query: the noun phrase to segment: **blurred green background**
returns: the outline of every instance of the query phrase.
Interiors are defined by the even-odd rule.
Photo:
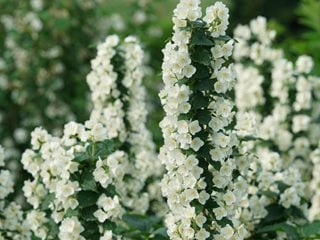
[[[95,55],[95,46],[104,39],[107,35],[115,33],[124,37],[131,34],[139,37],[147,55],[146,59],[147,71],[145,82],[148,92],[148,106],[150,111],[148,123],[158,147],[162,144],[161,132],[158,125],[163,116],[163,112],[158,97],[158,93],[162,86],[161,75],[162,50],[172,31],[172,12],[178,1],[172,0],[56,0],[52,1],[40,0],[0,0],[0,143],[9,149],[7,158],[14,160],[10,162],[12,168],[16,170],[19,177],[19,158],[24,149],[29,146],[30,132],[37,126],[42,126],[59,135],[64,124],[70,120],[83,121],[87,119],[90,111],[89,96],[89,90],[86,83],[86,75],[90,69],[90,61]],[[269,18],[270,27],[277,31],[277,46],[285,49],[286,54],[289,59],[294,59],[301,54],[311,55],[315,61],[315,73],[320,75],[320,0],[255,0],[230,0],[225,2],[230,9],[231,16],[229,32],[230,36],[235,26],[239,24],[247,24],[251,19],[260,15]],[[216,1],[202,0],[202,6],[208,6]]]

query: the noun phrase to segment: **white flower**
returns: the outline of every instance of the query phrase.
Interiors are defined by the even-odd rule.
[[[196,233],[195,238],[198,240],[204,240],[208,238],[209,238],[210,234],[210,233],[203,228],[201,229]]]
[[[189,130],[192,135],[193,135],[199,132],[200,130],[201,132],[201,126],[200,128],[199,121],[197,120],[194,121],[189,124]]]
[[[188,65],[184,67],[182,71],[183,71],[183,75],[187,77],[188,78],[192,77],[196,71],[196,68],[195,67],[191,65]]]
[[[59,228],[59,238],[63,240],[84,240],[85,238],[80,235],[84,230],[83,226],[82,226],[77,217],[70,217],[72,218],[67,218],[63,220],[60,227]]]
[[[227,239],[231,239],[234,233],[234,231],[232,227],[228,224],[223,228],[221,230],[221,237],[222,235],[225,239],[229,240]]]
[[[227,216],[227,212],[225,208],[221,207],[216,207],[218,208],[213,209],[213,211],[217,220],[221,220],[222,218]]]
[[[112,231],[105,231],[104,235],[101,237],[100,236],[100,240],[112,240]]]
[[[309,56],[302,55],[304,56],[299,56],[296,62],[296,67],[298,72],[301,73],[310,73],[313,67],[314,63],[313,64],[313,59]]]
[[[234,77],[233,72],[230,68],[223,67],[218,71],[217,76],[217,78],[219,82],[224,83],[228,82],[233,81]]]
[[[199,138],[197,137],[193,139],[190,145],[193,150],[197,152],[204,144],[204,142]]]
[[[234,202],[235,204],[236,198],[233,192],[229,191],[225,194],[224,193],[223,199],[228,206],[232,205]]]
[[[195,219],[196,223],[198,226],[199,227],[201,228],[203,225],[207,220],[207,218],[201,213],[198,215],[197,215]]]

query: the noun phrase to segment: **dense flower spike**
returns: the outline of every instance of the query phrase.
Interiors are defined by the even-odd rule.
[[[0,145],[0,239],[12,239],[27,240],[31,239],[31,234],[29,230],[28,222],[24,218],[24,214],[20,206],[14,202],[9,200],[9,196],[14,190],[14,180],[9,170],[5,169],[5,154],[4,149]]]
[[[319,98],[315,94],[316,78],[310,75],[313,65],[312,58],[305,56],[299,57],[295,64],[285,59],[282,51],[273,48],[272,43],[276,33],[267,29],[267,23],[265,18],[259,17],[250,22],[249,26],[238,26],[234,32],[235,37],[239,42],[235,48],[236,69],[238,80],[236,87],[236,103],[238,110],[237,119],[247,119],[247,121],[238,121],[238,127],[246,135],[253,135],[261,139],[245,146],[258,156],[258,160],[252,164],[248,175],[251,180],[248,202],[244,207],[242,217],[252,231],[256,224],[263,224],[275,210],[280,215],[289,216],[295,212],[300,214],[295,223],[307,216],[307,207],[306,200],[311,199],[305,183],[311,179],[311,154],[318,144],[320,137],[319,127],[315,126],[319,116],[318,111],[313,111]],[[255,124],[256,130],[252,130]]]
[[[247,233],[239,218],[239,204],[247,190],[247,182],[241,175],[246,172],[250,161],[246,156],[241,156],[237,149],[239,143],[233,127],[234,123],[234,105],[230,97],[230,93],[235,83],[235,76],[232,65],[228,64],[228,60],[232,53],[234,41],[225,35],[229,15],[228,10],[223,4],[219,2],[207,8],[205,17],[201,18],[201,9],[197,0],[181,0],[174,12],[174,32],[171,40],[164,49],[163,72],[164,89],[160,92],[160,96],[166,115],[160,124],[164,138],[164,145],[160,151],[160,158],[165,166],[167,171],[162,181],[162,189],[170,210],[166,218],[166,222],[170,239],[244,239]]]
[[[92,94],[93,110],[89,119],[84,125],[73,122],[66,124],[62,138],[52,136],[39,127],[32,134],[32,149],[27,150],[23,155],[22,161],[26,170],[34,177],[33,181],[26,181],[24,188],[25,196],[34,209],[28,215],[28,219],[33,223],[32,230],[36,236],[42,239],[53,238],[66,239],[112,239],[112,236],[122,235],[121,228],[116,228],[117,224],[123,225],[122,218],[127,213],[145,214],[151,208],[150,201],[161,203],[160,189],[157,183],[153,183],[153,178],[157,178],[161,173],[161,167],[155,160],[155,148],[150,135],[145,126],[146,116],[144,99],[145,93],[142,86],[143,70],[143,51],[134,37],[128,37],[122,42],[114,35],[107,38],[105,42],[99,45],[97,56],[92,62],[92,69],[87,78]],[[52,232],[52,227],[58,228],[57,232]]]

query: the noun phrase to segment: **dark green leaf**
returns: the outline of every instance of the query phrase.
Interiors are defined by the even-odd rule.
[[[309,237],[311,236],[320,234],[320,220],[309,223],[308,223],[304,225],[299,228],[299,231],[302,237]]]
[[[193,74],[192,78],[197,79],[206,79],[210,78],[211,75],[210,70],[211,69],[207,68],[209,67],[202,64],[195,63],[193,64],[196,69],[196,71],[194,75]]]
[[[263,226],[279,222],[285,220],[285,215],[284,213],[285,209],[281,206],[277,204],[272,204],[268,206],[267,205],[266,209],[268,213],[268,214],[263,220],[261,223],[261,226]]]
[[[178,120],[190,120],[191,119],[191,115],[188,113],[186,114],[181,114],[178,116]]]
[[[80,185],[82,189],[83,190],[87,190],[96,191],[97,187],[97,185],[92,174],[92,169],[91,169],[88,167],[84,169],[80,177]]]
[[[214,46],[214,42],[210,40],[210,35],[209,37],[203,29],[200,29],[198,30],[193,31],[190,43],[191,45],[206,46]]]
[[[194,120],[198,120],[200,124],[205,125],[206,125],[210,122],[211,118],[211,112],[208,110],[198,110],[194,118]]]
[[[291,218],[300,219],[305,219],[306,221],[306,217],[302,211],[302,210],[297,207],[293,206],[291,206],[291,207],[285,210],[287,216]]]
[[[204,206],[201,204],[196,200],[195,200],[193,201],[192,202],[192,206],[195,207],[196,214],[198,215],[198,214],[202,213]]]
[[[206,49],[201,47],[196,47],[198,48],[194,48],[193,53],[192,52],[191,57],[192,61],[202,64],[207,66],[210,65],[211,61],[211,55],[210,51]]]
[[[257,229],[256,233],[260,233],[275,232],[279,231],[287,233],[288,237],[289,240],[300,240],[299,235],[295,227],[286,223],[277,223],[279,224],[275,224],[263,227],[259,229]]]
[[[215,200],[211,198],[210,198],[206,201],[205,206],[205,208],[208,209],[213,209],[219,207],[219,206]]]
[[[99,194],[93,191],[80,191],[77,197],[79,202],[79,206],[80,208],[84,208],[95,205],[99,197]]]
[[[114,231],[117,227],[117,225],[113,222],[107,219],[103,224],[104,228],[108,229],[109,230],[113,230]]]
[[[66,211],[65,216],[66,217],[78,216],[79,214],[79,212],[77,208],[76,209],[72,209],[70,208]]]
[[[55,198],[55,194],[54,193],[51,193],[47,194],[41,203],[41,210],[47,210],[49,207],[50,203],[52,203],[53,202]]]
[[[260,191],[257,193],[268,197],[272,199],[277,199],[279,195],[277,193],[270,191]]]
[[[285,191],[286,189],[290,187],[291,186],[289,186],[283,182],[281,181],[276,181],[275,183],[277,184],[278,188],[279,189],[281,193]]]
[[[76,162],[81,162],[90,160],[91,158],[91,156],[87,154],[87,152],[83,153],[77,153],[75,154],[75,158],[72,160]]]
[[[195,90],[206,91],[206,90],[210,90],[214,88],[214,80],[213,80],[209,78],[205,78],[203,79],[199,79],[195,80],[194,85]]]
[[[83,236],[87,239],[93,239],[91,240],[98,239],[99,239],[100,236],[98,224],[97,223],[93,221],[89,221],[89,222],[86,221],[82,224],[85,230],[80,234]]]
[[[41,240],[41,238],[36,237],[32,232],[31,240]]]
[[[138,229],[144,232],[148,232],[154,225],[158,224],[161,220],[161,218],[154,216],[147,216],[149,217],[138,215],[131,215],[127,214],[123,216],[123,221],[127,223],[128,225],[134,229]]]
[[[168,239],[167,228],[163,227],[159,228],[153,232],[153,235],[157,236],[161,236],[167,239]],[[154,238],[157,239],[159,238]]]
[[[228,224],[231,226],[233,226],[232,221],[229,219],[225,217],[220,220],[217,220],[218,224],[223,227],[224,227]]]
[[[116,190],[115,186],[110,184],[109,186],[108,184],[108,186],[104,191],[107,195],[112,197],[116,195],[118,195],[118,194]]]
[[[97,206],[93,205],[94,206],[87,207],[82,209],[81,212],[81,217],[87,221],[95,221],[98,219],[93,215],[94,213],[98,208]]]
[[[59,232],[58,225],[52,220],[54,219],[50,219],[49,217],[48,222],[45,223],[45,225],[49,231],[49,236],[53,237],[57,237],[57,236]]]
[[[194,109],[198,109],[207,107],[209,104],[209,99],[202,94],[201,92],[199,92],[195,93],[192,97],[191,104],[193,108]]]
[[[214,38],[215,40],[228,41],[232,39],[230,36],[226,35],[225,36],[221,36]]]
[[[263,140],[260,138],[258,138],[254,136],[248,136],[250,135],[246,136],[240,137],[240,140],[243,141],[252,141]]]
[[[203,21],[201,20],[198,20],[190,22],[191,27],[196,28],[202,28],[207,24]]]

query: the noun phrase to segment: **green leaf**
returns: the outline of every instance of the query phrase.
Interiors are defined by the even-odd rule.
[[[283,182],[281,181],[276,181],[275,183],[277,184],[278,188],[279,189],[281,193],[285,191],[286,189],[290,187],[291,186],[289,186]]]
[[[99,231],[99,227],[97,223],[93,221],[86,221],[82,223],[82,224],[85,230],[80,234],[87,239],[99,239],[100,235]]]
[[[310,223],[308,223],[300,227],[298,230],[302,238],[303,237],[309,237],[311,236],[320,234],[320,220],[315,221]]]
[[[78,162],[82,162],[87,161],[91,159],[91,158],[90,154],[89,156],[87,152],[83,153],[76,153],[75,155],[75,159],[74,157],[73,161]]]
[[[291,207],[285,210],[286,215],[292,218],[299,219],[303,219],[307,220],[305,215],[304,214],[302,210],[297,207],[293,206],[291,206]]]
[[[211,55],[210,51],[202,47],[197,47],[193,49],[193,53],[191,55],[191,60],[198,63],[202,64],[206,66],[209,66],[211,62]]]
[[[198,109],[207,107],[209,104],[209,99],[202,94],[201,92],[199,92],[195,93],[192,97],[191,104],[193,108],[194,109]]]
[[[208,138],[209,134],[209,132],[205,131],[201,131],[197,133],[193,136],[195,137],[199,137],[202,141],[206,142]],[[208,151],[212,150],[208,147]],[[205,145],[207,146],[209,145]],[[211,159],[211,156],[210,157]]]
[[[192,45],[203,46],[214,46],[214,42],[210,40],[210,36],[208,36],[204,30],[201,29],[193,31],[191,38],[190,44]]]
[[[233,226],[233,224],[231,220],[226,217],[222,218],[221,220],[217,220],[218,224],[223,227],[224,227],[228,224],[231,226]]]
[[[189,113],[185,113],[187,114],[181,114],[178,116],[178,120],[190,120],[191,116],[191,114]]]
[[[47,194],[41,203],[41,207],[40,205],[41,210],[43,210],[43,211],[48,209],[50,204],[51,203],[53,202],[55,198],[55,194],[54,193],[50,193],[48,194]]]
[[[95,142],[90,144],[86,149],[87,154],[92,158],[92,157],[97,158],[99,157],[103,159],[105,158],[113,152],[118,147],[118,143],[117,143],[113,140],[104,140],[106,141],[99,142]]]
[[[161,218],[154,216],[150,216],[146,217],[146,216],[137,215],[133,214],[134,215],[125,214],[123,217],[123,221],[127,223],[128,225],[134,229],[138,229],[144,232],[149,232],[152,227],[157,224],[161,221]]]
[[[246,135],[248,136],[239,137],[240,140],[243,141],[258,141],[263,139],[254,136]]]
[[[198,20],[190,22],[191,27],[196,28],[202,28],[207,24],[203,21],[201,20]]]
[[[202,146],[197,153],[199,157],[201,157],[205,159],[205,161],[212,165],[217,171],[219,171],[221,167],[221,163],[218,161],[213,161],[210,154],[210,149],[211,151],[210,146],[209,148],[207,144],[206,144]]]
[[[208,110],[198,110],[194,118],[194,120],[198,120],[200,124],[205,125],[206,125],[210,122],[212,115],[211,117],[211,112]]]
[[[193,201],[192,204],[192,205],[195,209],[195,211],[197,215],[203,212],[204,206],[197,201]]]
[[[76,209],[72,209],[70,208],[66,211],[65,216],[66,217],[78,216],[79,214],[79,212],[77,208]]]
[[[157,229],[153,232],[153,235],[158,236],[160,236],[164,238],[164,239],[168,239],[167,229],[166,227],[162,227]],[[154,239],[160,239],[156,237],[155,237]]]
[[[196,63],[193,64],[196,69],[196,71],[194,75],[191,77],[194,79],[201,79],[210,78],[211,75],[209,67],[202,64]]]
[[[36,237],[32,232],[31,240],[41,240],[41,238]]]
[[[259,226],[263,226],[286,220],[285,219],[285,211],[284,207],[281,206],[275,203],[266,207],[266,209],[268,213],[268,215],[261,221],[261,225]]]
[[[113,222],[107,219],[103,224],[104,228],[108,229],[109,230],[113,230],[114,231],[117,227],[117,225]]]
[[[109,184],[107,188],[104,190],[105,194],[111,197],[114,197],[115,195],[119,195],[116,190],[115,186],[111,184]]]
[[[81,213],[82,218],[86,220],[87,221],[95,221],[97,220],[95,216],[93,215],[94,213],[98,208],[97,206],[93,205],[94,206],[87,207],[82,209],[80,215]]]
[[[215,40],[228,41],[232,39],[230,36],[226,35],[222,36],[221,36],[214,38]]]
[[[53,237],[57,237],[58,233],[59,233],[59,229],[57,224],[53,221],[54,220],[49,218],[48,220],[49,221],[44,224],[47,228],[49,231],[49,236]]]
[[[286,223],[277,223],[279,224],[275,224],[263,227],[259,229],[257,229],[256,233],[261,234],[259,233],[276,232],[278,231],[287,233],[288,237],[289,240],[300,240],[299,235],[295,227]]]
[[[210,147],[206,144],[202,146],[197,153],[198,156],[203,158],[207,161],[210,161],[211,159],[210,151]]]
[[[87,190],[96,191],[97,189],[97,185],[92,174],[92,169],[91,169],[87,167],[87,168],[84,169],[80,177],[80,185],[82,189],[83,190]]]
[[[189,81],[190,83],[190,79],[186,78],[182,78],[184,79],[180,79],[178,82],[178,84],[179,86],[187,84]]]
[[[260,191],[256,194],[260,194],[268,197],[272,199],[277,199],[278,198],[278,194],[274,192],[270,191]]]
[[[80,208],[84,208],[95,205],[100,195],[97,193],[93,191],[80,191],[77,196],[78,202],[79,202],[79,206]]]
[[[205,206],[205,208],[208,209],[213,209],[219,207],[219,206],[216,201],[211,198],[210,198],[206,201]]]
[[[204,78],[206,79],[201,79],[195,80],[194,86],[195,90],[204,91],[214,89],[214,82],[213,80],[209,78]]]

